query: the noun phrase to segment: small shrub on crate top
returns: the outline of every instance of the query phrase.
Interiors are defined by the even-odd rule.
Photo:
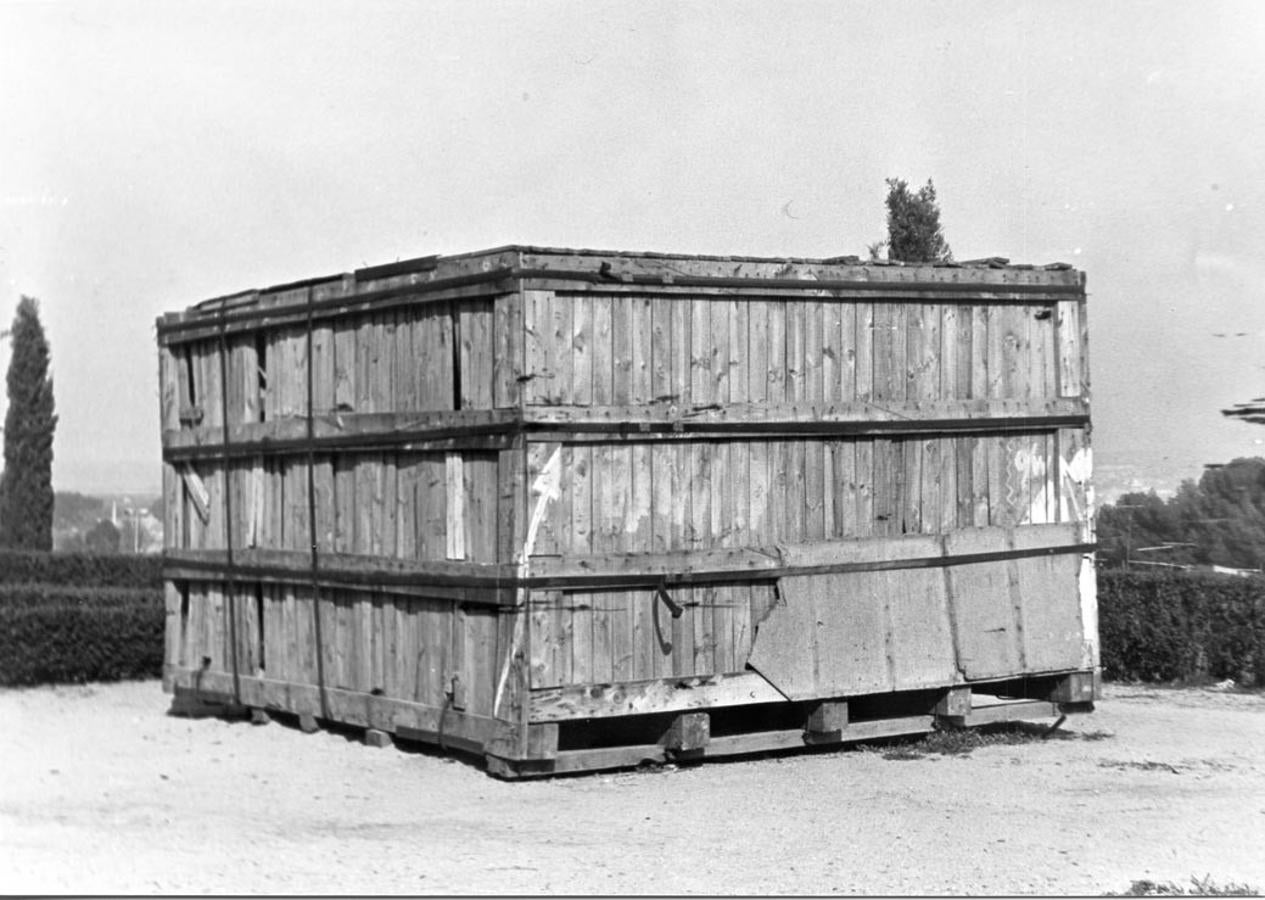
[[[10,584],[27,583],[86,586],[103,586],[138,589],[160,589],[162,557],[118,554],[105,554],[0,550],[0,583]]]
[[[74,594],[59,598],[53,591],[44,592],[45,602],[35,603],[32,593],[24,593],[22,602],[10,603],[11,592],[0,593],[0,685],[31,685],[47,683],[75,683],[161,676],[165,617],[164,608],[156,592],[109,593],[100,598]]]
[[[1099,573],[1099,607],[1103,673],[1106,678],[1123,680],[1164,681],[1208,679],[1232,679],[1240,686],[1250,686],[1265,680],[1260,668],[1265,662],[1265,578],[1244,578],[1211,574],[1104,571]]]

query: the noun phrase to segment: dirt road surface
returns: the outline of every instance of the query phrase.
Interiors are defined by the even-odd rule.
[[[1083,894],[1125,890],[1135,878],[1187,883],[1191,875],[1265,886],[1265,695],[1110,686],[1096,713],[1068,720],[1066,739],[980,747],[966,756],[927,755],[905,760],[888,751],[838,751],[519,783],[497,782],[469,763],[393,748],[375,749],[333,732],[307,735],[285,725],[171,718],[157,681],[0,691],[0,890],[9,893],[648,893]]]

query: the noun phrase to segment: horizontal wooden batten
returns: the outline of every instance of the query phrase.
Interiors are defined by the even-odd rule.
[[[421,282],[311,301],[266,307],[226,307],[222,309],[202,309],[193,314],[178,314],[157,320],[158,341],[161,347],[229,335],[325,320],[370,312],[376,313],[417,304],[498,296],[513,291],[510,269],[499,268],[486,272],[427,282]]]
[[[635,406],[539,406],[522,409],[445,411],[429,413],[327,413],[313,416],[310,437],[306,417],[227,426],[203,426],[163,432],[164,459],[170,461],[338,450],[387,446],[404,451],[438,451],[463,448],[505,449],[513,434],[527,432],[540,440],[568,440],[577,435],[597,435],[609,439],[650,439],[676,435],[728,437],[802,435],[853,437],[876,435],[1025,432],[1084,427],[1089,422],[1088,403],[1081,397],[1029,401],[961,400],[894,403],[851,402],[826,405],[716,404],[682,409],[670,403]]]
[[[670,299],[675,294],[695,295],[702,289],[710,295],[740,299],[744,297],[755,300],[779,296],[803,297],[806,291],[816,292],[819,299],[861,302],[880,300],[886,302],[917,302],[1025,305],[1041,306],[1083,294],[1083,286],[1062,284],[993,284],[970,282],[893,282],[850,280],[739,277],[604,276],[595,272],[539,270],[517,270],[512,273],[525,290],[552,290],[560,293],[575,292],[577,284],[583,285],[582,290],[593,290],[605,293],[648,293]]]
[[[520,606],[524,599],[513,592],[518,588],[570,588],[704,584],[746,579],[770,580],[795,575],[886,571],[966,565],[1032,557],[1091,553],[1097,545],[1076,541],[1077,524],[971,529],[970,553],[952,553],[951,546],[962,539],[956,534],[836,540],[762,549],[729,549],[660,554],[620,554],[580,557],[531,557],[526,574],[516,565],[404,560],[352,554],[320,554],[314,570],[309,552],[242,549],[229,554],[222,550],[167,550],[164,557],[164,578],[190,580],[252,580],[304,584],[315,578],[322,586],[351,587],[437,596],[452,596],[451,589],[472,589],[458,598],[497,607]]]
[[[530,705],[530,722],[542,722],[706,709],[723,706],[782,702],[786,698],[758,673],[746,672],[612,685],[578,685],[532,690]]]
[[[441,451],[460,448],[505,449],[521,418],[512,410],[462,410],[427,413],[326,413],[313,416],[310,437],[307,417],[297,416],[272,421],[222,426],[204,426],[163,432],[164,459],[171,461],[186,459],[253,456],[261,453],[278,454],[365,448],[387,446],[400,451]]]
[[[234,549],[231,558],[225,550],[165,550],[163,566],[164,578],[176,580],[252,580],[288,584],[310,584],[314,578],[321,587],[362,589],[440,598],[451,598],[474,604],[497,607],[514,605],[513,587],[518,570],[516,566],[459,562],[404,560],[356,554],[321,553],[313,569],[311,554],[304,551],[251,549]]]
[[[577,433],[630,433],[685,432],[694,435],[715,433],[720,436],[823,434],[858,436],[870,434],[892,435],[922,433],[1029,431],[1085,426],[1089,420],[1088,403],[1081,397],[1026,401],[968,400],[894,402],[844,402],[827,405],[730,403],[685,407],[663,402],[639,406],[534,406],[523,410],[523,424],[536,430],[547,429],[554,434]]]

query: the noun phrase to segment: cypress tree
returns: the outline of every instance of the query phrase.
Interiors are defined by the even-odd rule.
[[[10,332],[12,354],[6,378],[8,403],[4,427],[4,469],[0,477],[0,548],[51,551],[54,496],[52,484],[53,439],[56,421],[49,348],[38,314],[38,302],[33,298],[22,296]]]

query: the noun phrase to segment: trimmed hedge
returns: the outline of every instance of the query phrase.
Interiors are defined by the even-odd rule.
[[[31,685],[49,683],[75,683],[161,676],[162,669],[165,616],[161,577],[161,558],[80,553],[48,553],[0,550],[0,685]]]
[[[1120,680],[1164,681],[1231,678],[1247,687],[1265,679],[1265,578],[1248,578],[1200,573],[1099,571],[1098,578],[1100,633],[1104,677]]]
[[[0,685],[31,685],[49,683],[75,683],[161,676],[162,671],[165,612],[161,604],[137,603],[113,605],[71,602],[34,606],[0,606]]]
[[[139,589],[161,589],[161,556],[148,556],[117,554],[98,554],[74,552],[54,552],[50,553],[0,549],[0,583],[10,584],[31,583],[93,587],[100,586]]]
[[[66,605],[112,607],[135,605],[163,607],[163,592],[159,589],[154,588],[136,589],[132,588],[67,586],[35,583],[27,584],[0,584],[0,609],[25,608]]]

